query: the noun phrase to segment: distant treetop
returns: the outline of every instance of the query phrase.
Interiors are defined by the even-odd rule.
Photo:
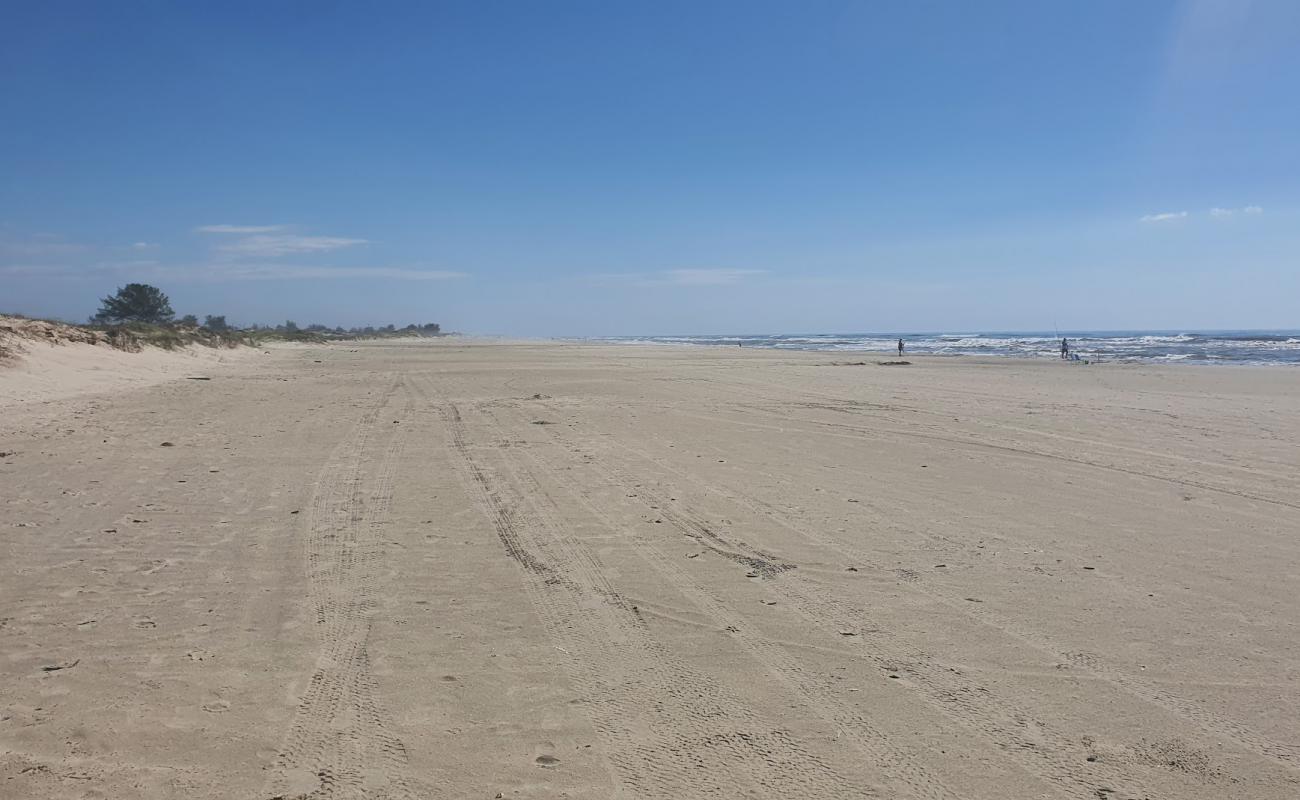
[[[145,284],[131,283],[118,289],[117,293],[110,297],[103,298],[101,308],[90,320],[95,323],[106,324],[117,324],[131,322],[137,322],[153,324],[165,324],[173,319],[174,313],[167,296],[159,288]]]

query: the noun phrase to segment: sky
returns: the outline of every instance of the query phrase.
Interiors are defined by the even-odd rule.
[[[135,281],[161,286],[178,314],[225,314],[233,323],[442,324],[444,330],[530,336],[886,331],[1300,328],[1300,3],[1289,0],[1026,2],[652,2],[116,3],[0,0],[0,311],[83,321],[119,286]]]

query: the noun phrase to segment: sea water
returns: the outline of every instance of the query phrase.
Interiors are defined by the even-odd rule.
[[[1059,358],[1061,337],[1068,339],[1071,352],[1083,359],[1098,361],[1171,362],[1206,364],[1281,364],[1300,365],[1300,330],[1230,331],[1107,331],[924,333],[860,333],[642,336],[598,337],[593,340],[615,343],[747,347],[776,349],[897,354],[897,339],[903,338],[906,354],[932,354],[954,356],[991,356],[1044,358]]]

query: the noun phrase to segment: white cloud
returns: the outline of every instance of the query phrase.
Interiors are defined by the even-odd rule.
[[[136,260],[116,261],[106,261],[93,264],[90,268],[95,270],[104,271],[117,271],[141,268],[148,268],[156,266],[161,262],[155,260],[137,259]]]
[[[371,279],[421,281],[455,280],[468,277],[467,273],[443,270],[427,270],[408,268],[376,267],[304,267],[273,265],[260,265],[251,267],[243,267],[233,270],[213,270],[211,277],[228,280],[305,280],[328,279]]]
[[[44,277],[71,278],[82,278],[98,273],[129,276],[139,273],[147,275],[157,271],[159,262],[151,260],[132,260],[130,261],[105,261],[86,264],[54,263],[39,264],[27,263],[0,264],[0,274],[17,275],[38,275]]]
[[[366,243],[366,239],[325,236],[309,236],[287,233],[288,225],[239,225],[217,224],[197,227],[196,232],[211,234],[238,235],[238,238],[223,238],[216,248],[219,252],[238,257],[271,258],[307,253],[322,253]]]
[[[441,281],[469,278],[465,272],[407,267],[322,267],[278,264],[249,264],[245,262],[218,262],[194,264],[168,264],[153,260],[101,261],[83,266],[26,264],[0,264],[0,275],[19,276],[39,276],[53,278],[83,278],[89,275],[107,275],[116,279],[179,283],[214,283],[277,280],[322,280],[355,279],[397,281]]]
[[[726,285],[738,283],[745,277],[762,274],[766,271],[747,269],[723,269],[680,269],[670,270],[664,273],[667,282],[674,285],[698,286],[707,285]]]
[[[1177,212],[1167,212],[1145,215],[1140,218],[1140,221],[1146,223],[1171,221],[1185,218],[1189,215],[1187,211],[1181,211]]]
[[[143,250],[159,247],[159,244],[140,241],[131,244],[132,249]]]
[[[7,275],[21,276],[26,275],[60,275],[64,274],[62,268],[57,266],[26,264],[0,264],[0,274]]]
[[[85,245],[56,240],[54,236],[42,235],[27,241],[10,241],[0,240],[0,257],[12,257],[45,259],[50,258],[54,259],[82,255],[90,251],[89,247]]]
[[[248,236],[218,247],[218,251],[243,257],[273,258],[289,255],[307,253],[321,253],[366,243],[366,239],[339,237],[287,235],[260,235]]]
[[[1218,218],[1230,217],[1239,213],[1245,215],[1258,215],[1263,213],[1263,208],[1255,205],[1251,205],[1236,209],[1215,207],[1210,210],[1211,216]]]
[[[195,231],[201,233],[236,234],[257,234],[270,233],[284,230],[287,226],[279,225],[247,226],[223,224],[196,226]]]

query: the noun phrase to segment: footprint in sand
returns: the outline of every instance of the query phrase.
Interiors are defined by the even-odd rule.
[[[222,699],[217,699],[201,705],[202,710],[209,713],[224,713],[230,710],[231,706],[229,702]]]
[[[554,768],[560,763],[560,759],[553,754],[556,748],[553,742],[544,740],[536,744],[534,751],[537,754],[533,762],[542,768]]]

